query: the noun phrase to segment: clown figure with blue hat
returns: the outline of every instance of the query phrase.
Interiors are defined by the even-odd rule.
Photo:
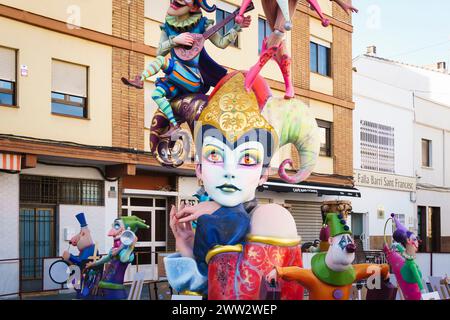
[[[87,262],[90,257],[94,256],[95,245],[88,227],[84,213],[79,213],[75,216],[80,225],[80,232],[71,238],[69,242],[71,246],[76,246],[79,251],[79,255],[73,255],[67,250],[63,252],[63,259],[71,264],[77,265],[78,267],[82,268],[83,263]]]

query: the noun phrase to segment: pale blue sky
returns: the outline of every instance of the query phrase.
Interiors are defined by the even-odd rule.
[[[354,33],[353,38],[353,57],[365,53],[368,45],[377,45],[377,55],[385,58],[418,65],[426,65],[445,60],[450,65],[450,0],[353,0],[353,4],[361,11],[353,16]]]

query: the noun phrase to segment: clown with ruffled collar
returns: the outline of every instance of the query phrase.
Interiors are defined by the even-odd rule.
[[[207,0],[171,0],[164,23],[161,27],[161,33],[156,60],[151,63],[135,81],[124,81],[139,88],[143,88],[143,81],[163,70],[166,75],[157,79],[155,83],[156,88],[152,93],[152,98],[160,109],[170,122],[170,130],[164,136],[170,136],[179,126],[170,103],[174,98],[187,93],[206,93],[210,87],[214,87],[221,78],[226,74],[226,70],[209,57],[204,48],[201,50],[200,54],[190,60],[180,57],[174,49],[181,46],[191,47],[195,42],[193,34],[203,34],[214,25],[214,21],[203,16],[202,11],[213,12],[217,7],[208,5]],[[235,24],[224,36],[217,32],[208,39],[217,47],[223,49],[234,43],[241,29],[249,26],[251,22],[250,16],[244,19],[240,24]],[[171,59],[166,57],[170,53]]]
[[[354,282],[363,280],[373,275],[377,267],[384,281],[389,279],[389,266],[386,264],[379,265],[373,264],[351,264],[355,258],[355,251],[356,247],[350,229],[347,225],[342,214],[332,213],[328,213],[325,220],[325,224],[329,227],[330,232],[330,236],[328,240],[330,244],[328,251],[315,254],[311,261],[311,269],[304,269],[297,266],[285,267],[277,267],[266,276],[269,282],[280,278],[291,281],[297,281],[309,291],[309,300],[349,300],[351,289]]]

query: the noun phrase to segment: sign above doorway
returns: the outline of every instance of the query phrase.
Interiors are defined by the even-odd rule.
[[[402,176],[369,171],[354,170],[354,175],[355,185],[358,186],[387,189],[400,191],[415,192],[417,185],[417,181],[415,177]]]

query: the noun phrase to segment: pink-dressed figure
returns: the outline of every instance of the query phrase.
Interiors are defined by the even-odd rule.
[[[383,249],[386,255],[387,260],[392,269],[392,273],[394,273],[405,300],[421,300],[423,288],[422,275],[420,269],[415,260],[419,242],[415,234],[410,231],[392,214],[392,219],[395,223],[396,227],[393,237],[395,242],[390,249],[385,242]]]
[[[292,29],[292,18],[295,12],[298,0],[261,0],[264,12],[272,32],[271,35],[264,39],[259,59],[257,63],[249,70],[245,80],[245,88],[249,91],[256,77],[267,62],[273,58],[277,63],[282,73],[285,84],[285,98],[289,99],[294,97],[295,94],[290,71],[291,65],[291,58],[287,50],[284,38],[285,32]],[[331,23],[323,14],[317,0],[307,0],[311,6],[318,14],[325,28]],[[236,23],[242,23],[244,17],[244,13],[252,0],[243,0],[239,14],[236,18]],[[348,13],[359,11],[357,9],[341,0],[330,0],[335,2],[344,10]]]

